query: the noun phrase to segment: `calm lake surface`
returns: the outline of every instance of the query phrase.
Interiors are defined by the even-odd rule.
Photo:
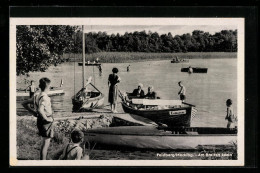
[[[233,101],[234,112],[237,113],[237,59],[190,59],[189,63],[170,63],[170,60],[150,61],[130,63],[107,63],[102,64],[103,73],[100,75],[97,67],[86,67],[86,80],[89,76],[93,76],[93,83],[99,90],[105,94],[105,108],[109,108],[107,99],[108,93],[108,77],[113,67],[117,67],[119,71],[118,75],[121,77],[121,81],[119,85],[119,90],[127,92],[131,92],[137,87],[138,83],[142,83],[144,86],[144,91],[147,92],[148,85],[153,85],[156,92],[163,99],[179,99],[178,92],[179,90],[178,81],[182,81],[186,89],[186,102],[196,105],[198,112],[191,125],[195,127],[197,126],[201,127],[205,126],[210,127],[226,127],[225,114],[226,116],[226,107],[225,103],[227,99],[231,98]],[[61,96],[52,97],[53,107],[54,111],[71,112],[72,110],[72,104],[71,97],[82,88],[82,67],[77,65],[79,63],[69,62],[56,67],[50,67],[47,72],[41,73],[31,73],[29,79],[35,79],[37,87],[40,77],[46,77],[50,78],[52,82],[51,86],[59,86],[61,79],[63,79],[65,95]],[[208,73],[204,74],[196,73],[190,74],[181,72],[181,68],[189,66],[196,67],[204,67],[208,68]],[[25,88],[26,86],[23,77],[17,77],[17,88]],[[19,101],[17,103],[17,111],[20,112],[24,111]],[[123,112],[121,104],[118,104],[118,111]],[[130,64],[130,72],[126,72],[126,67]],[[119,98],[117,102],[121,102]]]

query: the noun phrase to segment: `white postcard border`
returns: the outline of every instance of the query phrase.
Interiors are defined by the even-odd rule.
[[[10,144],[9,148],[10,156],[10,165],[13,166],[243,166],[244,164],[244,115],[244,48],[244,18],[126,18],[113,18],[108,18],[10,18],[10,33],[9,37],[10,43],[9,47],[10,57],[9,71],[10,77],[9,83],[10,91],[9,97],[10,97],[9,108],[10,112],[9,119],[10,130],[9,128],[10,140]],[[16,133],[16,26],[19,25],[83,25],[81,24],[90,25],[236,25],[238,29],[237,77],[237,105],[238,127],[238,160],[117,160],[116,162],[113,160],[89,160],[71,161],[49,160],[42,161],[38,160],[17,160]]]

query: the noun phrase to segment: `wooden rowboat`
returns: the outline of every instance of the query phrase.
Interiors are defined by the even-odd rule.
[[[98,144],[95,146],[103,148],[108,148],[113,147],[122,149],[123,148],[153,149],[158,150],[162,150],[195,149],[201,145],[229,145],[237,140],[237,129],[219,128],[204,127],[176,128],[172,128],[168,130],[159,130],[158,128],[150,126],[123,126],[119,127],[110,127],[104,128],[90,129],[85,132],[85,137],[89,142]]]
[[[209,68],[204,68],[192,67],[193,71],[193,73],[207,73],[208,69]],[[181,72],[189,72],[189,68],[183,68],[182,67]]]
[[[189,127],[191,123],[192,120],[196,114],[197,110],[196,111],[195,106],[187,103],[182,103],[182,101],[180,100],[168,100],[154,99],[156,100],[148,99],[135,99],[129,100],[127,96],[127,98],[125,98],[121,95],[123,94],[119,94],[122,100],[122,107],[124,111],[124,112],[141,116],[145,118],[147,118],[159,124],[165,124],[169,127],[175,127],[184,126]]]

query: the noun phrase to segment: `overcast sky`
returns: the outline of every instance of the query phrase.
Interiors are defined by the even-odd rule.
[[[85,26],[85,32],[99,32],[99,31],[103,32],[107,32],[109,35],[113,33],[115,34],[119,33],[121,35],[127,32],[141,31],[145,30],[146,32],[150,31],[154,32],[158,32],[161,36],[161,34],[166,34],[171,31],[172,35],[180,35],[188,33],[192,33],[192,31],[197,30],[201,30],[205,32],[209,32],[211,34],[215,34],[215,32],[219,32],[222,30],[233,30],[237,29],[237,27],[233,25],[199,25],[195,26],[181,25],[170,25],[166,26],[150,25],[151,26],[145,25],[125,25],[121,26],[109,25],[93,25],[91,26]]]

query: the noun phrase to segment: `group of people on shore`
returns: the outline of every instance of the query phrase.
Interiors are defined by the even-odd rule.
[[[26,109],[37,118],[37,123],[38,133],[42,138],[42,144],[40,150],[40,160],[46,160],[47,158],[48,149],[50,144],[51,138],[55,137],[54,136],[54,129],[53,124],[54,120],[52,108],[51,103],[51,99],[48,95],[49,89],[50,91],[50,86],[51,80],[47,78],[41,78],[39,81],[39,87],[41,91],[37,94],[34,94],[31,98],[27,100],[22,103],[23,107]],[[77,129],[75,129],[71,134],[71,142],[64,147],[62,155],[58,158],[61,160],[73,160],[88,159],[89,157],[85,152],[84,140],[84,136],[83,132]],[[33,108],[29,105],[33,104],[34,106]],[[83,143],[83,146],[79,146],[82,145]]]
[[[33,80],[30,86],[26,89],[30,88],[30,94],[31,98],[23,102],[22,104],[24,107],[26,109],[37,118],[37,126],[39,133],[38,133],[42,138],[42,143],[40,151],[40,160],[46,160],[47,156],[47,152],[50,144],[50,140],[54,137],[53,121],[54,123],[53,113],[51,105],[51,98],[47,95],[51,87],[50,86],[51,80],[47,78],[41,78],[39,81],[39,87],[41,92],[35,94],[35,85]],[[84,134],[80,130],[76,129],[71,133],[71,143],[67,144],[63,149],[63,153],[60,157],[61,160],[72,160],[89,159],[89,156],[85,153]],[[121,80],[117,73],[120,71],[116,68],[112,68],[113,73],[109,75],[108,80],[109,91],[109,95],[108,100],[110,104],[112,112],[116,113],[117,100],[118,90],[118,84]],[[133,90],[132,95],[142,98],[156,99],[158,94],[153,90],[153,86],[149,86],[147,94],[144,93],[143,89],[143,84],[139,83],[137,88]],[[233,123],[237,121],[237,119],[233,112],[232,101],[231,99],[226,100],[227,112],[225,119],[228,121],[227,128],[231,127]],[[180,91],[177,93],[180,95],[180,99],[184,102],[186,98],[186,89],[181,81],[177,83],[180,87]],[[33,108],[29,105],[33,104],[34,106]]]

